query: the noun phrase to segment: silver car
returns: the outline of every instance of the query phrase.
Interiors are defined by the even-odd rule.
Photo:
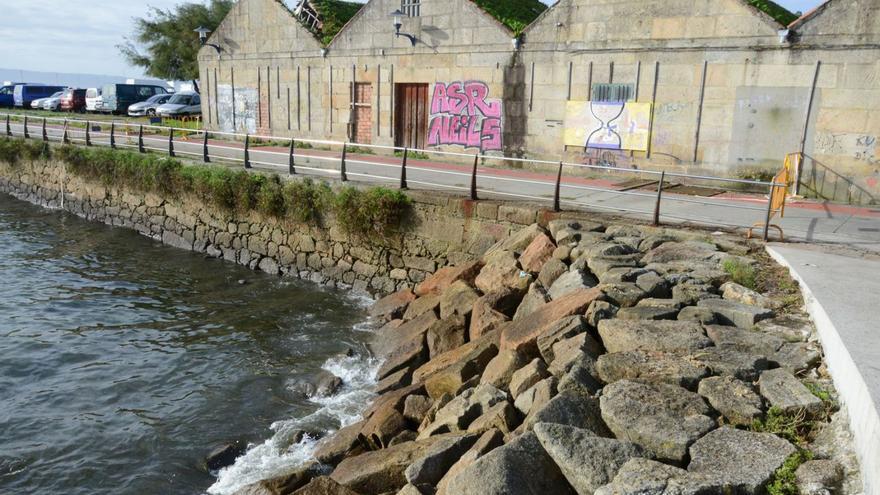
[[[165,104],[159,106],[156,111],[157,115],[165,117],[173,117],[191,115],[200,115],[201,111],[200,94],[193,92],[182,92],[173,95]]]
[[[57,92],[48,97],[40,98],[36,99],[31,102],[31,109],[44,109],[44,105],[48,99],[56,98],[60,104],[60,98],[63,92]]]
[[[156,115],[156,109],[161,105],[167,103],[169,99],[174,95],[170,94],[159,94],[151,97],[145,101],[130,105],[128,109],[128,115],[137,117],[140,116],[151,116]]]

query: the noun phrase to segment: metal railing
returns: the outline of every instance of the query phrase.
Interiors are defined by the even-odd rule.
[[[773,188],[784,185],[770,182],[640,169],[624,169],[600,165],[490,155],[322,140],[187,129],[120,121],[69,119],[0,113],[0,118],[5,121],[4,135],[92,146],[105,146],[194,158],[206,163],[221,162],[240,164],[246,169],[257,167],[291,175],[307,174],[347,181],[354,179],[366,182],[392,183],[403,189],[418,186],[426,189],[460,191],[476,201],[483,194],[552,204],[554,211],[570,206],[644,215],[652,219],[654,225],[660,225],[661,217],[674,220],[704,222],[697,216],[662,214],[663,203],[676,202],[703,207],[756,211],[765,220],[763,238],[768,240],[768,226],[773,207]],[[728,186],[727,191],[745,186],[758,188],[767,195],[766,205],[761,206],[670,193],[671,180],[720,183]],[[591,173],[647,179],[645,187],[657,187],[652,191],[618,190],[591,183],[589,177]],[[555,169],[555,175],[525,172],[521,169],[510,168],[511,164]],[[706,223],[748,229],[749,223],[726,223],[715,219]],[[626,204],[604,204],[609,197],[626,199]],[[274,145],[274,149],[260,149],[266,144]]]

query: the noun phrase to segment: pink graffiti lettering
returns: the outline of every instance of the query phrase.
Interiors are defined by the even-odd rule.
[[[432,146],[451,145],[458,145],[468,148],[478,148],[482,151],[497,151],[502,149],[502,108],[501,101],[488,99],[489,89],[486,83],[475,81],[466,82],[436,83],[432,97],[428,139],[428,144]]]

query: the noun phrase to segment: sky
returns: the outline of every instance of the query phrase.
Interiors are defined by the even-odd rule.
[[[129,77],[141,77],[142,70],[128,65],[116,47],[132,34],[135,18],[147,15],[149,6],[165,9],[172,8],[183,0],[0,0],[0,68],[55,72],[100,74]],[[790,10],[804,12],[819,4],[822,0],[775,0]],[[541,0],[550,5],[555,0]]]

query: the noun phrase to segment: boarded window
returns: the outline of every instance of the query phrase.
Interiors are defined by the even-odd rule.
[[[410,17],[416,17],[420,16],[420,0],[401,0],[401,9],[403,13]]]
[[[598,102],[625,102],[633,99],[634,92],[634,85],[632,84],[604,83],[593,84],[592,91],[591,101]]]

